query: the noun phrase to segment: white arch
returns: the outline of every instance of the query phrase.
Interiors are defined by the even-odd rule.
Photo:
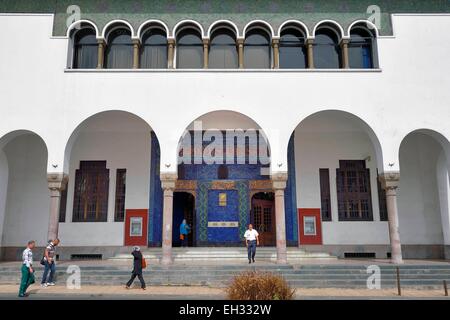
[[[375,30],[375,36],[378,37],[379,37],[379,31],[375,24],[368,20],[357,20],[353,22],[352,22],[348,28],[347,31],[347,36],[351,37],[350,36],[351,29],[356,25],[359,24],[365,24],[368,26],[369,30]]]
[[[151,20],[147,20],[140,25],[137,32],[137,36],[140,40],[141,39],[143,34],[142,34],[148,26],[152,26],[152,25],[161,27],[165,30],[167,38],[169,35],[169,29],[167,25],[167,24],[160,20],[154,19],[149,19]]]
[[[172,37],[176,37],[176,35],[178,31],[178,29],[184,25],[192,25],[196,26],[199,30],[203,39],[205,36],[205,32],[203,26],[198,22],[194,20],[188,19],[178,22],[175,26],[174,26],[172,34]]]
[[[101,37],[104,39],[106,39],[106,34],[108,30],[112,26],[116,24],[119,25],[126,25],[129,29],[131,33],[131,37],[134,38],[135,38],[135,34],[134,29],[131,24],[127,21],[121,19],[117,19],[109,22],[105,25],[102,31]]]
[[[277,36],[281,37],[281,33],[283,29],[284,28],[288,25],[296,25],[302,29],[305,33],[306,37],[309,38],[310,36],[308,27],[302,22],[298,20],[296,20],[290,19],[292,20],[287,20],[282,23],[278,29],[278,31]]]
[[[316,35],[317,30],[321,25],[326,24],[330,24],[335,26],[339,31],[340,35],[339,40],[346,38],[344,31],[344,30],[340,24],[334,20],[323,20],[321,21],[320,21],[314,26],[312,36],[315,37]],[[338,35],[339,37],[339,34]]]
[[[215,27],[219,25],[227,25],[233,28],[235,32],[236,38],[239,37],[239,30],[236,24],[229,20],[217,20],[211,24],[207,31],[206,37],[209,38],[211,37],[211,34]]]
[[[271,25],[267,22],[263,20],[253,20],[246,24],[243,30],[242,37],[246,38],[246,33],[249,27],[253,26],[251,25],[256,25],[260,24],[266,26],[270,32],[272,38],[275,37],[275,33],[274,30]]]
[[[98,28],[95,23],[89,20],[79,20],[74,22],[68,27],[66,35],[68,37],[70,37],[70,35],[73,29],[78,26],[84,24],[88,24],[93,27],[96,33],[96,38],[100,37],[99,36],[99,32]]]

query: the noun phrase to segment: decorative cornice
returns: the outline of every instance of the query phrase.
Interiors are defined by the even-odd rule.
[[[48,173],[47,176],[48,186],[51,191],[61,191],[65,189],[68,181],[68,175],[64,173]]]

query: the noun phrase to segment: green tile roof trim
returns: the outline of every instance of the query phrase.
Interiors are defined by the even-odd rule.
[[[0,0],[0,13],[55,13],[53,36],[65,36],[67,29],[67,21],[71,14],[66,12],[70,5],[77,5],[81,11],[81,19],[92,20],[100,30],[110,21],[117,19],[127,20],[136,31],[143,22],[149,19],[156,19],[161,20],[167,24],[171,31],[177,22],[186,19],[197,20],[206,31],[214,21],[224,19],[233,21],[239,28],[241,33],[245,25],[252,20],[260,19],[269,22],[276,31],[283,22],[290,19],[299,20],[306,24],[311,32],[317,22],[327,19],[335,20],[346,30],[353,21],[360,19],[366,19],[372,15],[367,12],[368,7],[374,4],[380,8],[381,26],[379,31],[380,35],[392,35],[391,13],[450,13],[450,0],[305,0],[77,0]]]

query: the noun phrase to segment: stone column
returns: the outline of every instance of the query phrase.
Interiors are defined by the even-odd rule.
[[[279,39],[272,39],[273,55],[273,69],[279,69]]]
[[[305,43],[305,44],[307,51],[307,68],[309,69],[313,69],[315,68],[314,63],[314,51],[313,45],[314,43],[314,39],[307,39]]]
[[[161,263],[165,265],[169,265],[173,262],[172,255],[172,240],[173,218],[173,194],[177,177],[177,173],[161,173],[161,183],[164,194],[163,209],[163,218],[162,241],[162,258]]]
[[[174,57],[175,43],[175,39],[168,39],[168,67],[169,69],[173,69],[174,67]]]
[[[49,190],[50,190],[50,206],[49,223],[47,240],[53,240],[58,237],[59,217],[60,202],[61,196],[61,191],[65,189],[67,182],[68,178],[66,174],[62,173],[48,173],[47,177]]]
[[[243,38],[238,38],[237,41],[238,51],[238,55],[239,69],[243,69],[244,67],[244,43],[245,39]]]
[[[133,39],[133,69],[138,69],[140,65],[140,40],[138,39]]]
[[[348,51],[349,39],[342,39],[341,43],[340,43],[342,55],[342,68],[347,69],[349,68],[349,53]]]
[[[209,61],[209,39],[203,39],[203,67],[204,69],[208,69]]]
[[[400,173],[398,172],[389,172],[383,174],[379,176],[380,182],[382,183],[382,187],[386,190],[386,197],[388,218],[389,228],[389,233],[391,245],[391,262],[395,264],[399,264],[403,263],[401,245],[399,233],[398,213],[397,204],[397,189],[399,185]]]
[[[104,60],[106,43],[104,39],[98,39],[98,60],[97,69],[103,69],[104,67]]]
[[[285,210],[284,191],[286,187],[287,177],[287,172],[277,172],[272,175],[272,181],[273,187],[275,194],[275,205],[276,239],[277,259],[277,263],[283,264],[287,263],[286,231],[285,218]]]

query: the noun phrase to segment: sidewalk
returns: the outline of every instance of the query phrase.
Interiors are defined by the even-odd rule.
[[[206,287],[186,286],[155,286],[149,287],[144,291],[138,287],[128,290],[122,287],[114,286],[84,286],[80,289],[70,289],[60,286],[42,288],[37,285],[33,285],[29,290],[30,295],[29,299],[124,299],[172,299],[191,300],[202,299],[209,300],[226,299],[226,294],[223,289]],[[346,289],[331,288],[327,289],[297,289],[295,299],[396,299],[400,298],[405,299],[419,299],[423,298],[442,299],[450,299],[450,297],[445,297],[443,290],[426,290],[408,289],[402,290],[402,297],[398,297],[396,289],[369,290],[367,289]],[[0,299],[15,299],[17,296],[18,287],[15,285],[0,285]]]

